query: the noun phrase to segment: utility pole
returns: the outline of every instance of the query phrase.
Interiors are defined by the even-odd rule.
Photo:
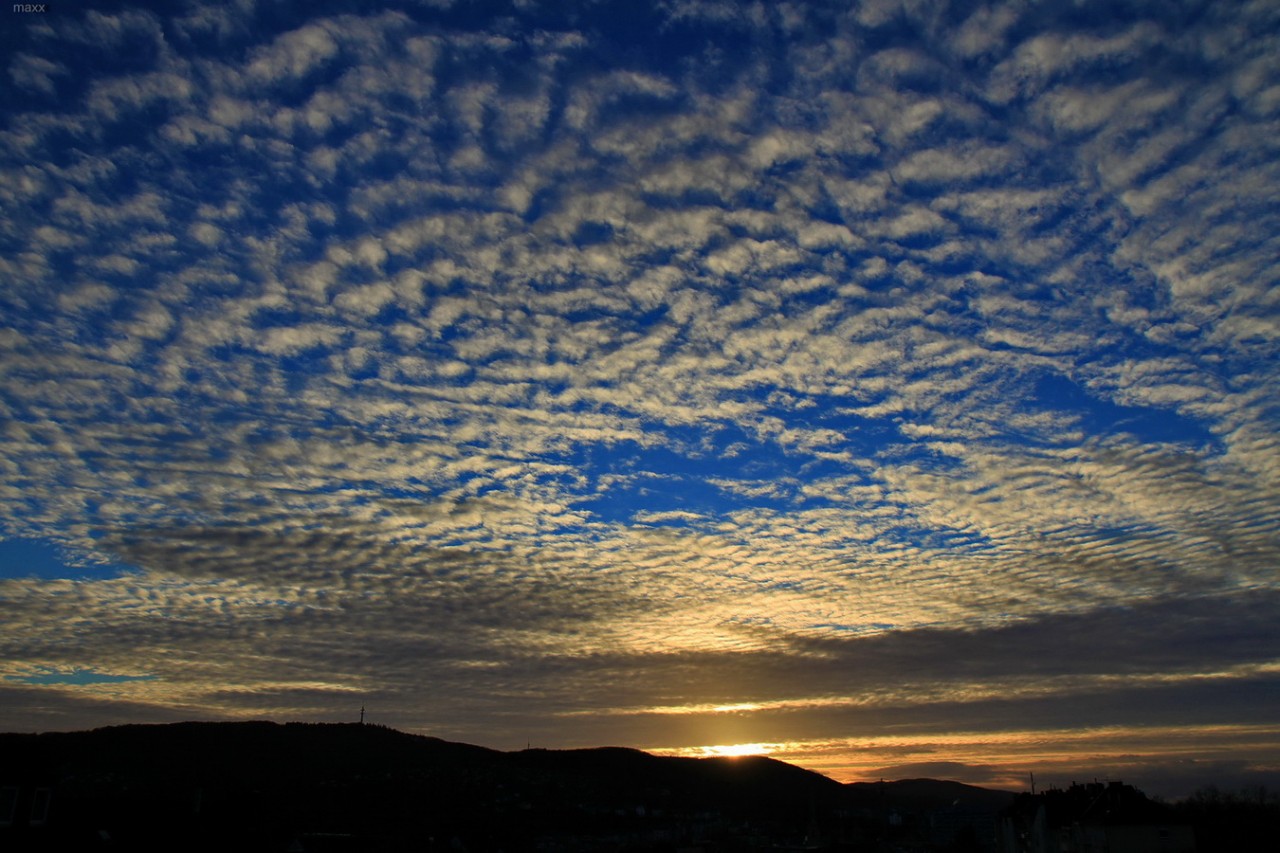
[[[362,705],[360,712],[360,717],[359,724],[362,725],[364,724],[365,712],[365,707]]]

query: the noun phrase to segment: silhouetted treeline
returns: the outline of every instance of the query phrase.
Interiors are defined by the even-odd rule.
[[[1210,786],[1198,790],[1192,796],[1173,805],[1173,810],[1182,819],[1194,826],[1199,850],[1203,853],[1215,851],[1232,851],[1236,853],[1273,853],[1280,848],[1280,793],[1259,787],[1229,793]]]

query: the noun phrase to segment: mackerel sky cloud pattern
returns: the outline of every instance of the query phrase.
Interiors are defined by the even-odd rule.
[[[63,4],[7,22],[0,65],[0,727],[25,731],[183,718],[348,719],[363,703],[392,726],[505,748],[619,743],[670,752],[746,742],[844,779],[931,773],[1014,787],[1024,774],[1118,774],[1158,792],[1280,778],[1280,204],[1280,10],[1271,2],[470,3],[429,0],[368,6],[246,0],[227,4]]]

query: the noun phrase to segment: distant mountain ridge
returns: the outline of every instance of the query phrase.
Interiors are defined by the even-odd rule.
[[[0,785],[16,791],[15,820],[0,830],[0,845],[15,850],[59,849],[50,840],[110,838],[113,849],[159,850],[178,843],[186,849],[280,850],[291,844],[369,850],[446,847],[474,850],[597,849],[602,838],[621,839],[633,850],[724,836],[808,849],[846,834],[850,808],[870,813],[892,801],[994,803],[987,795],[1013,795],[933,780],[846,786],[820,774],[766,757],[720,758],[661,757],[621,747],[505,752],[371,725],[253,722],[193,723],[131,725],[68,733],[0,734]],[[22,813],[38,806],[36,790],[47,791],[48,815],[42,826],[23,826]]]
[[[1011,804],[1017,795],[1008,791],[984,788],[953,781],[939,780],[928,778],[916,778],[884,782],[862,782],[846,783],[846,789],[860,802],[868,802],[882,796],[893,807],[913,811],[930,811],[949,808],[958,808],[977,811],[998,812]]]

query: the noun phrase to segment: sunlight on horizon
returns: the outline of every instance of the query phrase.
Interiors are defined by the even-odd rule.
[[[1171,726],[1117,726],[1082,728],[1049,727],[1015,732],[976,731],[920,734],[868,735],[858,738],[804,739],[645,749],[653,755],[685,757],[738,757],[762,755],[828,776],[840,783],[930,777],[1007,790],[1026,790],[1029,771],[1049,783],[1065,784],[1082,773],[1082,766],[1142,785],[1151,785],[1160,755],[1173,755],[1186,762],[1221,760],[1244,749],[1261,755],[1278,734],[1274,724]],[[1259,773],[1270,769],[1270,765],[1260,761],[1250,766]]]
[[[741,757],[770,755],[778,748],[779,744],[759,743],[740,743],[734,744],[705,745],[689,747],[649,750],[654,754],[658,755],[682,757]]]
[[[841,781],[928,778],[1016,787],[1038,780],[1121,778],[1159,795],[1280,785],[1280,405],[1280,202],[1278,0],[1226,3],[833,0],[756,4],[640,0],[636,3],[406,0],[385,4],[120,0],[54,4],[6,19],[0,138],[0,734],[212,720],[368,722],[496,751],[615,748],[701,758],[704,775],[769,776],[782,761]]]

